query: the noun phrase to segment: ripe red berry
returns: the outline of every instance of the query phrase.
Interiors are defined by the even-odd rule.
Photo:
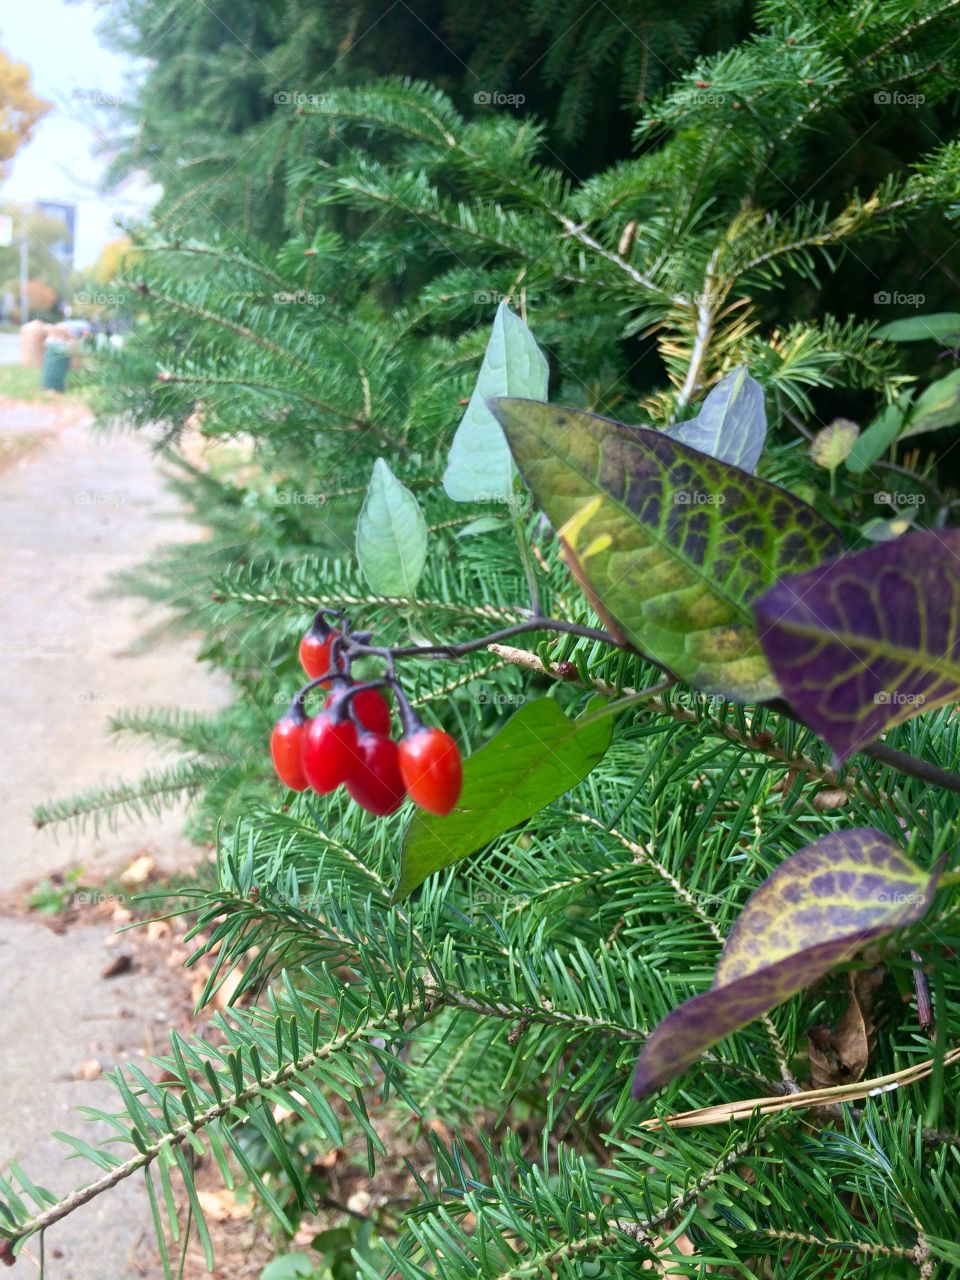
[[[332,631],[324,635],[315,630],[310,630],[302,638],[299,648],[299,658],[305,672],[312,680],[325,675],[332,667],[331,651],[332,645],[340,632]],[[320,687],[329,689],[330,681],[323,681]],[[345,664],[342,657],[338,664],[340,670],[344,669]]]
[[[365,689],[353,694],[350,700],[356,717],[362,727],[372,732],[389,737],[391,726],[391,713],[389,705],[378,689]],[[343,691],[334,689],[328,697],[325,704],[325,710],[331,710]]]
[[[303,767],[302,754],[303,741],[310,721],[287,714],[278,721],[272,730],[270,744],[271,754],[277,775],[284,784],[294,790],[301,791],[305,790],[309,784]]]
[[[397,745],[389,738],[379,734],[362,732],[357,739],[357,761],[353,771],[346,781],[346,788],[351,797],[366,810],[381,816],[391,814],[399,808],[405,796],[405,789],[399,766]]]
[[[322,713],[312,720],[304,737],[302,753],[303,767],[307,782],[319,795],[331,792],[348,778],[357,767],[357,731],[352,721],[344,719],[337,722],[330,714]]]
[[[462,764],[458,747],[450,735],[438,729],[422,727],[402,738],[398,750],[399,769],[407,791],[416,804],[430,812],[442,816],[451,812],[458,802],[462,787]]]

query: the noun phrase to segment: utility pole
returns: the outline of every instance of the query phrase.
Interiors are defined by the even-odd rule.
[[[20,250],[19,260],[20,264],[20,321],[22,325],[29,320],[29,303],[27,286],[29,277],[28,272],[28,250],[26,228],[25,224],[21,229]]]

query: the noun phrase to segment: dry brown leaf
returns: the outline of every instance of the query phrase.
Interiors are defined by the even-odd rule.
[[[854,1083],[862,1079],[866,1071],[875,1031],[872,1014],[876,993],[885,976],[885,970],[881,967],[877,969],[848,974],[850,1001],[835,1031],[825,1027],[813,1027],[808,1038],[808,1051],[813,1088],[829,1087],[839,1084]]]
[[[253,1207],[252,1201],[238,1202],[233,1191],[225,1188],[217,1191],[206,1191],[198,1190],[197,1196],[204,1215],[214,1221],[222,1222],[243,1219],[251,1215]]]
[[[130,970],[133,966],[133,958],[131,954],[127,952],[118,953],[103,969],[100,976],[105,979],[118,976]]]
[[[119,876],[119,882],[128,888],[137,888],[146,883],[155,867],[155,859],[148,853],[144,852],[134,859]]]
[[[824,787],[811,799],[813,808],[821,812],[834,810],[847,805],[850,801],[850,795],[844,790],[840,788],[830,788]]]

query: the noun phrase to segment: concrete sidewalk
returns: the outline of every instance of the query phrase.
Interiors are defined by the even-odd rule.
[[[0,807],[6,839],[0,844],[0,894],[71,864],[92,872],[122,865],[146,849],[164,871],[192,865],[202,854],[182,839],[180,814],[98,835],[37,832],[30,817],[34,804],[121,777],[132,779],[160,760],[140,743],[116,742],[105,733],[108,716],[126,707],[161,706],[206,709],[225,703],[228,691],[195,661],[196,643],[166,635],[139,654],[134,642],[161,619],[108,591],[112,573],[143,563],[159,544],[198,537],[167,495],[145,443],[128,435],[101,435],[86,420],[59,426],[56,410],[34,405],[5,411],[0,431],[38,432],[41,442],[0,471],[0,775]],[[111,979],[99,977],[112,952],[104,948],[108,928],[78,927],[58,936],[36,918],[0,917],[0,1005],[4,1010],[4,1033],[0,1039],[0,1071],[7,1116],[0,1138],[0,1170],[13,1158],[38,1182],[59,1195],[97,1175],[84,1161],[63,1162],[68,1149],[47,1136],[58,1128],[93,1139],[83,1118],[68,1113],[79,1104],[113,1107],[114,1092],[101,1080],[85,1081],[77,1071],[82,1061],[95,1056],[105,1069],[141,1053],[154,1034],[161,1045],[166,1014],[163,976],[135,971]],[[50,1280],[131,1280],[146,1273],[133,1261],[137,1242],[153,1238],[143,1181],[132,1179],[47,1232],[46,1273]],[[26,1253],[38,1257],[36,1239]]]

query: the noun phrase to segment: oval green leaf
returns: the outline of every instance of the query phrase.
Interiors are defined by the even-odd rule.
[[[357,554],[361,570],[372,591],[382,595],[409,598],[414,594],[426,562],[428,535],[426,522],[416,497],[393,474],[386,462],[381,458],[376,461],[367,495],[358,520],[356,539]]]
[[[696,688],[746,702],[776,697],[780,690],[757,638],[750,602],[786,574],[810,568],[844,549],[838,532],[813,509],[785,491],[647,428],[628,426],[581,411],[521,400],[500,399],[489,402],[505,431],[519,469],[538,502],[564,540],[593,604],[635,647]]]
[[[601,760],[611,741],[613,721],[609,715],[591,721],[591,713],[607,704],[603,699],[592,700],[583,719],[569,719],[554,700],[541,699],[521,707],[494,738],[465,761],[462,794],[457,808],[445,818],[418,811],[407,833],[402,853],[400,879],[393,901],[401,901],[430,875],[481,849],[505,831],[521,823],[581,782]]]
[[[916,402],[908,415],[906,425],[901,435],[902,439],[954,425],[960,421],[960,369],[957,369],[927,386]]]
[[[453,440],[443,481],[445,491],[452,500],[460,502],[507,501],[513,494],[514,471],[509,449],[500,427],[484,401],[491,396],[519,396],[540,400],[546,399],[548,382],[547,362],[527,325],[511,311],[504,300],[498,307],[489,341],[473,393]]]
[[[640,1055],[633,1085],[634,1096],[641,1097],[684,1071],[710,1046],[816,981],[838,964],[849,960],[867,943],[922,917],[933,896],[940,868],[926,873],[915,865],[892,839],[871,828],[830,833],[785,860],[751,896],[726,941],[711,989],[676,1008],[657,1026]]]

